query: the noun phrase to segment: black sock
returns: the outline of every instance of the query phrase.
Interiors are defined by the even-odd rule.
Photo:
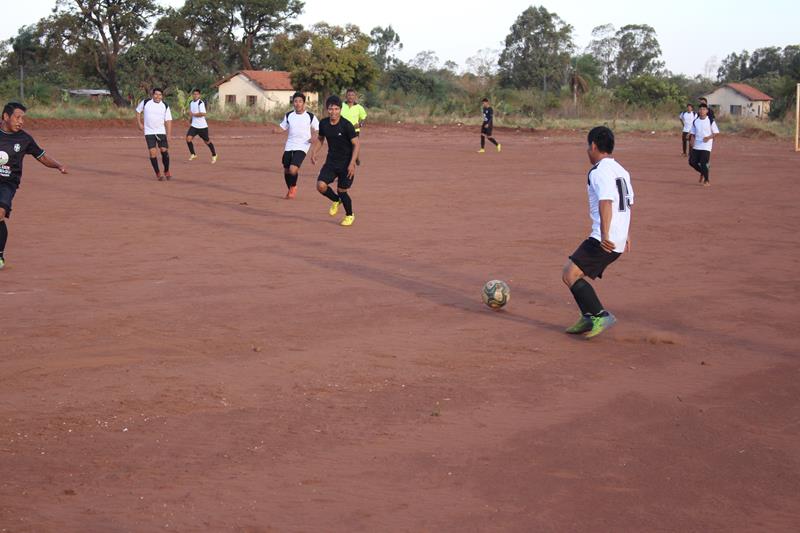
[[[157,159],[156,157],[150,157],[150,161],[152,166],[155,171],[156,175],[160,175],[160,172]]]
[[[162,162],[164,167],[164,171],[167,172],[169,171],[169,166],[170,162],[169,153],[167,152],[162,152]]]
[[[207,145],[209,148],[211,152],[212,156],[216,156],[216,153],[215,148],[213,144],[209,142]]]
[[[196,155],[194,147],[193,142],[189,141],[187,141],[187,145],[189,149],[191,155]]]
[[[492,142],[495,146],[499,144],[498,143],[493,137],[490,137],[488,138],[490,142]]]
[[[583,279],[578,279],[570,288],[574,298],[580,309],[583,314],[598,315],[603,311],[603,307],[592,286]]]
[[[481,138],[481,149],[484,149],[485,147],[485,136],[482,135]]]
[[[291,187],[295,187],[297,184],[299,173],[297,173],[293,174],[289,173],[288,178],[288,185]]]
[[[291,185],[291,176],[287,169],[284,173],[284,177],[285,183],[288,189]]]
[[[4,255],[4,251],[7,241],[8,235],[8,231],[7,226],[4,220],[0,222],[0,259],[2,259]]]
[[[338,195],[345,209],[345,212],[347,216],[353,215],[352,205],[352,201],[347,191],[340,191]]]
[[[340,197],[334,192],[330,186],[322,193],[325,197],[326,197],[335,202],[339,202],[340,201]]]

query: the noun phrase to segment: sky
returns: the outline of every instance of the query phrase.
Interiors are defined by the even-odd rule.
[[[543,6],[573,26],[576,45],[581,51],[588,44],[594,27],[611,22],[618,28],[627,24],[648,24],[656,30],[667,69],[689,75],[716,74],[716,64],[730,53],[762,47],[800,44],[800,0],[764,0],[746,3],[739,0],[669,0],[653,1],[631,0],[575,0],[568,2],[549,0],[404,0],[400,2],[381,0],[365,2],[334,2],[330,0],[306,0],[304,12],[298,21],[306,27],[321,21],[339,25],[350,23],[358,25],[366,33],[375,26],[392,26],[399,35],[404,46],[398,56],[407,61],[422,51],[433,50],[442,62],[452,60],[462,66],[481,49],[502,50],[505,37],[518,15],[531,5]],[[0,40],[12,37],[20,26],[34,23],[41,18],[49,15],[56,0],[27,0],[23,2],[0,0],[3,4],[3,17],[6,22],[0,30]],[[184,0],[159,0],[162,5],[180,7]]]

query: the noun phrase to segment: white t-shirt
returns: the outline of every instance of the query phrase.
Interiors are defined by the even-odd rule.
[[[693,120],[698,117],[697,113],[693,112],[683,111],[685,112],[680,113],[679,117],[683,123],[683,127],[682,131],[686,133],[690,132]]]
[[[592,228],[591,237],[601,242],[601,225],[599,209],[599,201],[604,200],[612,200],[612,217],[608,237],[615,245],[615,252],[624,253],[630,224],[631,208],[634,202],[634,194],[629,173],[618,163],[612,158],[604,158],[591,169],[588,176],[589,215],[592,220]]]
[[[712,133],[716,134],[720,133],[716,121],[712,123],[708,117],[702,119],[698,117],[693,123],[691,128],[690,133],[695,136],[693,148],[696,150],[700,150],[711,151],[713,146],[713,138],[706,142],[703,141],[704,138],[711,135]]]
[[[299,114],[294,111],[290,111],[285,116],[280,126],[283,130],[288,130],[288,136],[284,151],[292,151],[299,150],[307,153],[311,144],[312,134],[310,130],[319,131],[319,122],[317,117],[307,111]]]
[[[206,106],[202,99],[196,101],[192,100],[190,103],[190,113],[206,113]],[[208,125],[205,116],[198,117],[192,115],[191,126],[197,129],[203,129],[208,128]]]
[[[164,102],[156,103],[152,100],[148,99],[145,104],[144,100],[140,102],[136,109],[136,113],[143,113],[144,129],[144,135],[157,134],[166,135],[165,122],[172,120],[171,112],[169,108]]]

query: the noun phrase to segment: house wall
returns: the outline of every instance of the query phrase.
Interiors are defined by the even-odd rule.
[[[767,118],[770,108],[770,101],[752,101],[732,89],[728,87],[722,87],[707,96],[709,105],[715,108],[717,115],[722,116],[727,116],[732,114],[731,106],[741,106],[741,111],[740,116],[756,118]]]
[[[250,107],[251,103],[248,97],[255,99],[252,107],[262,111],[269,111],[276,108],[289,108],[291,104],[290,99],[294,91],[288,90],[273,90],[265,91],[253,82],[241,75],[237,75],[218,87],[219,95],[218,102],[222,109],[233,103],[228,101],[230,97],[235,97],[235,105],[242,107]],[[306,93],[311,106],[316,105],[316,93]]]

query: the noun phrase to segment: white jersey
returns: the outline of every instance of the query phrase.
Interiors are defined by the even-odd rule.
[[[690,133],[695,136],[694,140],[693,149],[700,150],[711,151],[713,146],[713,139],[709,139],[706,143],[702,140],[709,135],[720,133],[716,121],[712,122],[708,116],[704,119],[698,118],[694,120],[691,128]]]
[[[192,100],[190,103],[190,113],[206,113],[206,105],[202,99],[198,99],[197,101]],[[191,126],[197,129],[203,129],[208,128],[208,125],[205,116],[192,116]]]
[[[680,113],[679,117],[683,124],[682,132],[686,133],[690,132],[693,121],[698,117],[697,113],[693,112],[683,111],[685,112]]]
[[[171,111],[164,101],[157,103],[150,99],[147,99],[140,102],[136,109],[136,113],[143,113],[144,129],[144,134],[149,135],[153,134],[160,135],[166,135],[165,122],[172,120]]]
[[[311,113],[304,111],[301,115],[294,111],[290,111],[285,116],[279,126],[284,130],[288,130],[288,136],[285,147],[285,151],[294,151],[299,150],[307,153],[311,144],[312,134],[310,130],[319,131],[319,120]]]
[[[612,200],[612,217],[610,225],[608,239],[615,244],[615,252],[624,253],[631,219],[631,207],[634,202],[634,194],[629,173],[618,163],[612,158],[608,157],[601,160],[591,169],[588,175],[588,182],[589,212],[592,223],[591,237],[602,242],[599,206],[601,200]]]

